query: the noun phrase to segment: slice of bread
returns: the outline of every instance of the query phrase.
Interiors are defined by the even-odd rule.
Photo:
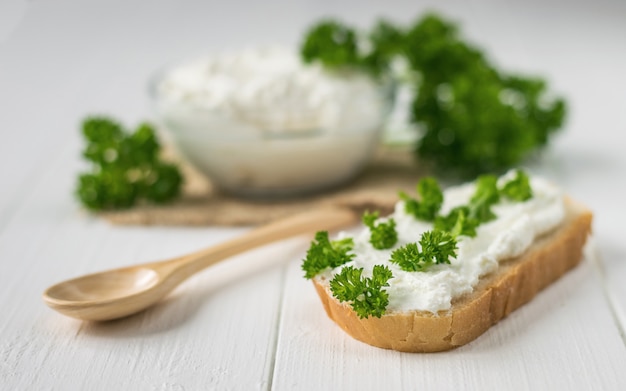
[[[350,335],[356,339],[374,346],[406,352],[434,352],[448,350],[465,344],[477,338],[493,325],[513,311],[529,301],[542,289],[579,264],[582,257],[583,247],[591,229],[592,214],[587,208],[567,198],[565,219],[556,229],[537,239],[525,253],[518,257],[502,261],[496,271],[482,277],[472,293],[453,300],[451,309],[434,314],[424,311],[388,312],[380,318],[372,317],[360,319],[347,303],[341,303],[332,296],[327,281],[317,278],[313,282],[328,316]]]

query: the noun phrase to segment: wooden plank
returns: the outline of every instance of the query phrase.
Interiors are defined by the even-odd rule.
[[[110,69],[103,66],[103,59],[112,54],[103,49],[101,44],[103,40],[121,38],[114,32],[107,36],[106,29],[88,28],[89,18],[77,20],[63,18],[64,9],[46,10],[47,5],[37,4],[30,9],[8,41],[0,47],[0,100],[3,141],[0,145],[0,178],[3,184],[3,190],[0,194],[0,229],[12,216],[24,197],[41,178],[47,166],[70,137],[74,138],[79,132],[78,123],[81,116],[99,106],[106,107],[103,102],[119,85],[110,82],[114,77]],[[124,96],[118,89],[118,96]]]
[[[58,315],[44,305],[39,296],[45,287],[60,280],[89,272],[174,256],[222,241],[241,233],[243,229],[114,227],[83,214],[68,195],[72,185],[72,176],[63,175],[78,168],[70,152],[76,148],[75,142],[59,152],[60,158],[50,166],[43,179],[26,199],[0,237],[0,299],[4,318],[0,325],[0,378],[5,389],[95,389],[103,387],[110,389],[263,389],[270,381],[284,271],[281,261],[286,253],[290,258],[303,250],[304,240],[298,238],[250,252],[193,278],[174,292],[164,303],[151,310],[126,319],[105,324],[84,323]]]
[[[3,291],[1,298],[6,319],[2,327],[0,378],[7,389],[46,388],[68,389],[79,383],[81,389],[113,388],[118,389],[166,389],[179,387],[184,389],[227,388],[260,389],[269,379],[275,337],[274,335],[283,271],[275,267],[252,274],[240,268],[230,270],[230,275],[223,270],[202,275],[184,285],[162,304],[151,310],[130,318],[105,324],[89,324],[62,317],[48,309],[37,299],[44,286],[66,276],[67,270],[83,266],[49,262],[53,259],[77,253],[76,239],[83,239],[76,231],[90,232],[84,225],[71,223],[58,226],[49,243],[34,252],[30,267],[22,270],[32,276],[27,287],[22,284]],[[103,262],[117,257],[121,259],[137,256],[143,246],[159,247],[167,253],[171,241],[190,234],[184,230],[173,233],[163,230],[136,235],[131,240],[126,233],[121,241],[108,235],[90,235],[94,239],[105,239],[91,248]],[[250,254],[241,259],[245,262],[276,259],[277,253],[284,253],[282,249]],[[196,244],[206,240],[202,231],[194,235]],[[73,256],[77,262],[90,261]],[[4,256],[11,248],[0,253]]]
[[[594,242],[593,252],[597,260],[597,266],[601,277],[605,285],[605,292],[606,298],[613,312],[615,322],[619,325],[620,331],[624,345],[626,345],[626,284],[624,284],[626,273],[626,249],[623,244],[623,238],[620,237],[622,232],[620,227],[622,219],[618,220],[613,220],[612,229],[614,230],[598,229],[598,239]],[[613,203],[616,208],[621,208],[621,204],[626,197],[626,194],[617,194],[613,196],[621,197],[621,201]],[[610,208],[603,208],[607,213],[603,216],[609,216],[614,213],[608,210]],[[614,211],[620,209],[611,209]]]
[[[626,286],[623,282],[626,275],[626,250],[623,244],[623,231],[622,224],[624,213],[623,203],[626,198],[626,190],[620,181],[626,171],[626,156],[624,156],[622,145],[626,145],[626,135],[616,132],[612,137],[607,134],[613,128],[606,128],[605,133],[599,133],[595,139],[587,140],[571,138],[545,154],[542,161],[534,169],[563,186],[573,197],[589,206],[594,213],[593,230],[595,237],[593,251],[606,299],[612,310],[615,320],[619,325],[626,344],[624,333],[626,329]],[[626,58],[622,65],[626,67]],[[607,138],[612,141],[607,144]]]
[[[162,29],[146,28],[135,34],[137,27],[134,19],[124,19],[110,28],[110,22],[120,15],[118,7],[99,6],[99,12],[76,2],[71,10],[51,4],[38,4],[0,53],[0,79],[3,128],[11,129],[10,137],[0,145],[0,178],[3,184],[0,215],[4,229],[0,237],[0,301],[4,315],[0,327],[0,378],[5,389],[207,389],[263,389],[268,384],[273,360],[276,324],[283,271],[275,262],[285,250],[284,244],[246,255],[233,265],[196,277],[176,291],[170,299],[155,309],[125,320],[103,325],[86,324],[62,317],[46,308],[39,298],[45,287],[59,280],[84,273],[183,253],[236,235],[241,230],[140,228],[111,227],[80,212],[71,195],[76,172],[80,169],[77,123],[84,112],[114,112],[123,119],[145,116],[145,84],[148,73],[164,62],[163,56],[171,56],[148,42],[159,41],[154,32],[166,33]],[[138,13],[142,6],[135,4],[124,12]],[[32,61],[46,55],[50,60],[42,67],[41,61]],[[161,23],[169,19],[168,12],[160,12]],[[153,48],[138,53],[136,47]],[[161,2],[161,11],[172,6]],[[257,268],[242,265],[254,262]],[[198,43],[205,38],[197,36]]]
[[[603,294],[601,283],[589,260],[585,260],[581,265],[541,293],[530,303],[515,312],[470,344],[452,351],[433,354],[409,354],[374,348],[352,339],[327,318],[311,284],[302,278],[299,260],[291,263],[287,276],[274,381],[275,390],[323,389],[486,389],[526,390],[531,389],[582,389],[597,390],[618,389],[626,383],[626,351]]]

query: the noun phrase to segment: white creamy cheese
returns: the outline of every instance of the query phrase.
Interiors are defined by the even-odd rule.
[[[425,272],[408,272],[403,270],[396,264],[389,262],[391,254],[394,250],[412,242],[418,242],[422,233],[433,228],[432,223],[419,221],[404,212],[404,202],[397,203],[394,213],[390,216],[396,220],[398,235],[398,242],[393,248],[386,250],[375,250],[369,242],[370,233],[367,228],[355,235],[343,232],[338,236],[343,237],[350,236],[354,238],[354,259],[345,265],[364,269],[363,275],[367,277],[371,276],[373,266],[377,264],[387,265],[394,276],[390,281],[387,290],[389,297],[388,312],[400,312],[416,310],[435,312],[450,309],[452,300],[473,290],[480,277],[496,270],[500,261],[520,255],[531,245],[535,238],[555,228],[563,221],[565,214],[563,195],[559,189],[546,181],[538,178],[532,178],[533,198],[523,202],[514,202],[503,199],[491,209],[498,216],[497,220],[482,224],[477,229],[477,236],[473,238],[462,236],[458,237],[458,248],[457,257],[451,260],[451,265],[434,265]],[[444,195],[444,203],[441,212],[446,215],[453,207],[465,204],[470,200],[475,188],[474,183],[445,190]],[[322,274],[326,282],[342,269],[340,267]]]
[[[332,132],[344,132],[353,129],[367,129],[380,123],[383,106],[380,87],[371,77],[361,72],[330,73],[321,64],[304,64],[296,51],[278,46],[269,46],[238,51],[204,58],[178,66],[169,72],[156,87],[158,95],[172,102],[184,103],[206,110],[211,110],[236,118],[258,130],[289,133],[307,132],[319,128]],[[226,134],[242,130],[231,127],[222,127],[221,132]],[[177,106],[171,106],[170,110],[175,110]]]

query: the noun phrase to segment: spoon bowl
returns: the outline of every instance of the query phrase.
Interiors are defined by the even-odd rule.
[[[84,276],[57,284],[47,289],[44,293],[44,299],[50,307],[65,315],[86,320],[107,320],[121,317],[132,314],[158,301],[167,293],[159,283],[159,273],[152,269],[140,266],[118,269]]]
[[[289,237],[320,230],[331,230],[347,226],[357,221],[357,214],[347,209],[330,208],[310,211],[281,220],[253,230],[242,236],[222,244],[181,257],[169,260],[111,270],[79,277],[59,283],[48,288],[43,295],[44,302],[53,309],[65,315],[79,319],[102,321],[124,317],[140,311],[151,306],[160,300],[182,282],[192,275],[222,260],[261,245]]]

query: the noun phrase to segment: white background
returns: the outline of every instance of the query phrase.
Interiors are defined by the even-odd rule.
[[[626,246],[624,240],[626,213],[626,3],[617,0],[579,1],[447,1],[427,3],[412,1],[230,1],[226,3],[165,0],[147,1],[0,0],[0,303],[0,389],[116,390],[293,389],[469,389],[626,390],[626,350],[624,340],[626,321]],[[128,319],[105,324],[89,324],[63,317],[44,307],[39,295],[48,285],[79,274],[187,253],[241,234],[246,229],[138,227],[115,227],[82,212],[72,196],[75,177],[82,168],[78,124],[87,113],[112,114],[131,125],[150,117],[145,85],[150,74],[167,63],[207,53],[265,43],[297,44],[303,30],[320,16],[335,15],[359,26],[368,26],[381,14],[406,23],[425,9],[436,9],[461,22],[465,34],[480,45],[504,68],[546,75],[555,91],[566,96],[571,107],[568,123],[533,170],[557,182],[595,211],[595,245],[581,265],[474,342],[451,352],[430,355],[406,354],[378,349],[354,341],[327,319],[311,285],[302,279],[299,265],[309,239],[296,238],[239,257],[232,262],[193,278],[158,307]]]

